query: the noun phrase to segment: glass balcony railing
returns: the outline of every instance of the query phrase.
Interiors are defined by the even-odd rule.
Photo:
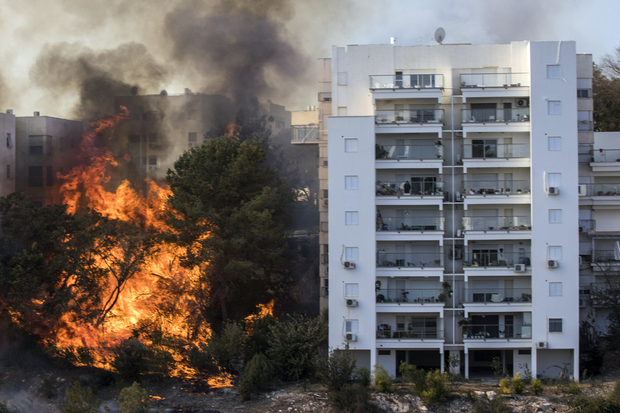
[[[444,118],[444,109],[403,109],[401,110],[376,110],[375,118],[375,122],[380,125],[383,124],[423,124],[428,123],[443,124]]]
[[[592,155],[592,162],[620,162],[620,149],[596,149],[598,150],[593,150]]]
[[[409,159],[413,160],[434,159],[443,159],[443,145],[382,145],[376,144],[376,159],[391,160],[405,160]]]
[[[461,86],[462,88],[475,87],[502,87],[506,88],[511,87],[518,87],[529,86],[529,73],[489,73],[477,74],[473,73],[471,74],[460,74]]]
[[[525,122],[529,122],[530,118],[530,108],[520,108],[518,109],[462,109],[462,123],[504,123]]]
[[[496,216],[494,217],[463,217],[462,219],[463,231],[508,231],[531,230],[531,217],[527,216]]]
[[[318,129],[318,125],[305,125],[301,126],[297,125],[292,127],[292,142],[299,142],[318,141],[319,139]]]
[[[395,253],[379,252],[377,255],[377,260],[376,264],[378,268],[395,267],[421,268],[430,267],[443,267],[443,254],[437,253]]]
[[[481,143],[467,144],[463,145],[463,159],[489,159],[504,158],[508,159],[511,158],[530,158],[530,144],[496,144],[486,142],[488,143]]]
[[[416,216],[414,212],[412,216],[396,217],[383,216],[377,220],[377,231],[388,231],[411,232],[438,231],[443,231],[445,218],[443,217],[430,217]]]
[[[382,289],[377,292],[376,297],[377,303],[415,303],[419,304],[430,303],[437,303],[445,301],[445,294],[440,297],[443,291],[440,287],[436,289]]]
[[[480,288],[473,288],[464,290],[464,303],[510,303],[514,302],[521,303],[531,303],[532,295],[532,288],[486,288],[488,289]]]
[[[620,262],[620,253],[613,250],[597,250],[592,252],[592,259],[593,263],[601,263]]]
[[[592,131],[593,129],[593,121],[585,120],[578,120],[578,131]]]
[[[465,196],[470,195],[509,195],[526,194],[530,193],[530,181],[520,180],[472,180],[472,181],[463,181],[463,193]]]
[[[466,267],[505,267],[510,268],[515,266],[515,264],[523,264],[527,266],[531,266],[531,257],[529,252],[523,253],[516,253],[500,252],[498,247],[497,249],[486,249],[479,252],[473,252],[465,254],[463,264]]]
[[[412,181],[384,181],[380,180],[376,181],[376,196],[442,196],[443,196],[444,182],[430,181],[414,181],[412,178]]]
[[[620,195],[620,183],[596,183],[592,184],[579,184],[586,186],[586,196],[616,196]]]
[[[431,339],[444,339],[444,331],[434,327],[415,327],[405,330],[393,330],[390,325],[389,328],[377,329],[376,336],[377,339],[410,339],[414,340]]]
[[[462,327],[464,339],[504,339],[508,338],[521,339],[532,339],[532,329],[531,325],[511,324],[496,324],[492,325],[488,324],[467,324]]]
[[[442,89],[444,84],[442,74],[397,74],[393,75],[370,75],[370,90],[379,89]]]
[[[580,218],[579,222],[580,232],[595,230],[596,228],[596,220],[581,220]]]

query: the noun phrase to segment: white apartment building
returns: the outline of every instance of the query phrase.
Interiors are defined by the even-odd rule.
[[[445,45],[427,46],[359,45],[332,48],[332,58],[319,61],[321,93],[330,99],[319,103],[320,109],[329,104],[332,116],[321,113],[319,130],[329,132],[326,141],[321,133],[320,147],[327,147],[329,163],[328,245],[329,263],[321,286],[329,282],[329,347],[341,348],[347,343],[357,356],[358,366],[382,365],[393,375],[401,362],[443,370],[448,356],[460,360],[460,370],[466,377],[489,376],[492,359],[498,356],[511,375],[530,369],[535,376],[556,377],[563,369],[578,378],[579,322],[579,228],[578,115],[577,89],[591,82],[591,55],[577,55],[574,41],[554,42],[518,42],[496,45]]]

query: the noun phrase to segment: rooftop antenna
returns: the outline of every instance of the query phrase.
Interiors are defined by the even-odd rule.
[[[445,38],[445,30],[441,27],[440,27],[435,31],[434,38],[434,39],[437,43],[442,44],[442,43]]]

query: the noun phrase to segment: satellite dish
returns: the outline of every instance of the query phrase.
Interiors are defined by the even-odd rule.
[[[445,30],[441,27],[439,27],[435,32],[434,38],[437,43],[441,44],[445,37]]]

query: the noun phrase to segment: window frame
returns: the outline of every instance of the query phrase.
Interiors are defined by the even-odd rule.
[[[563,319],[561,318],[549,318],[548,321],[548,332],[551,333],[563,333]],[[553,324],[553,330],[552,327],[552,322]],[[559,324],[559,328],[558,330],[558,326]]]
[[[359,224],[359,212],[357,211],[345,211],[345,226],[358,226]]]
[[[548,215],[549,223],[552,224],[561,224],[563,219],[562,213],[562,209],[549,209]],[[552,220],[552,214],[554,219],[556,220]],[[559,216],[559,220],[557,220],[558,214]],[[558,213],[559,210],[559,215]]]
[[[345,175],[345,190],[359,190],[359,176],[357,175]],[[347,187],[347,181],[349,177],[351,179],[351,187]],[[353,185],[352,186],[353,182],[355,182],[355,185]]]
[[[345,247],[344,256],[345,261],[359,261],[359,247]]]
[[[548,136],[548,151],[562,151],[562,140],[561,136]],[[552,142],[556,142],[553,145]],[[557,144],[559,141],[559,145]]]
[[[549,296],[552,297],[559,297],[563,296],[563,283],[561,282],[549,282]],[[554,288],[551,287],[553,286]],[[559,295],[558,293],[559,290]]]
[[[359,138],[344,138],[344,152],[347,153],[355,153],[359,152],[358,139]],[[348,150],[347,147],[348,149],[347,143],[355,144],[353,145],[355,149],[352,149]]]
[[[561,100],[556,100],[558,99],[552,100],[551,99],[547,101],[548,105],[548,115],[549,115],[553,116],[562,115],[562,109]]]

